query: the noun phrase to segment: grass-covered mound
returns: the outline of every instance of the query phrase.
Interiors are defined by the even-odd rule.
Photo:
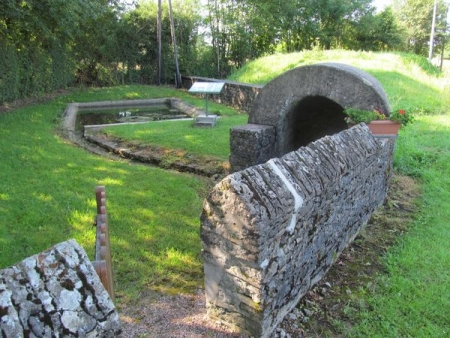
[[[229,77],[230,80],[248,83],[265,84],[282,73],[296,67],[322,62],[336,62],[349,64],[366,71],[376,77],[382,84],[388,96],[392,109],[403,109],[421,111],[429,113],[439,113],[447,111],[450,104],[450,95],[444,95],[444,86],[446,82],[437,69],[430,64],[427,59],[416,55],[399,53],[385,53],[363,52],[333,50],[329,51],[315,50],[288,54],[276,54],[260,58],[249,62]]]

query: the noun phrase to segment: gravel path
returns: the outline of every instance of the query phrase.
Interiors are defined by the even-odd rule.
[[[230,330],[218,323],[212,321],[206,317],[205,300],[205,296],[201,290],[197,294],[191,295],[162,296],[155,299],[141,299],[137,305],[131,307],[123,308],[121,312],[121,317],[123,332],[121,337],[175,337],[191,338],[204,337],[214,337],[218,338],[225,337],[247,337],[243,335],[235,334]]]
[[[199,290],[196,294],[186,295],[147,297],[141,298],[137,304],[130,306],[124,307],[120,310],[122,326],[123,331],[121,337],[176,338],[249,338],[249,336],[234,332],[229,328],[217,322],[213,321],[206,316],[205,300],[204,290]],[[298,338],[305,337],[305,332],[296,324],[303,316],[297,308],[293,310],[280,325],[278,329],[272,335],[273,338]]]

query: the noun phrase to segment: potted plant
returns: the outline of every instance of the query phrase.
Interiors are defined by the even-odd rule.
[[[389,118],[389,120],[400,123],[403,126],[405,126],[410,123],[413,122],[414,119],[412,114],[403,109],[398,109],[400,110],[396,110],[390,113]]]
[[[388,117],[379,110],[375,109],[371,111],[352,108],[348,108],[343,111],[347,115],[346,120],[349,125],[363,122],[367,124],[372,133],[376,135],[396,135],[402,125],[406,125],[412,122],[413,116],[405,110],[403,109],[393,111]]]
[[[381,112],[375,109],[373,110],[366,110],[354,108],[347,108],[343,111],[347,116],[345,120],[349,126],[352,126],[360,123],[364,123],[369,124],[371,121],[384,119],[386,117]]]

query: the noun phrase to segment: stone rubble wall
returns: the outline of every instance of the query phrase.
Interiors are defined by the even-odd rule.
[[[115,337],[121,332],[119,317],[113,303],[84,251],[73,239],[65,242],[58,244],[46,251],[28,258],[11,267],[0,270],[0,332],[2,337]]]
[[[216,102],[225,104],[244,112],[249,113],[257,96],[263,87],[262,85],[255,85],[230,81],[209,78],[190,76],[182,76],[182,87],[188,89],[197,81],[204,82],[224,82],[225,85],[221,93],[216,95],[209,95],[209,99]]]
[[[391,174],[395,139],[375,139],[365,125],[361,124],[332,136],[327,136],[280,158],[274,158],[263,164],[254,166],[228,176],[215,186],[205,201],[201,219],[201,235],[203,250],[206,295],[208,315],[255,337],[269,337],[283,319],[296,305],[309,289],[321,279],[342,251],[354,238],[385,199]]]

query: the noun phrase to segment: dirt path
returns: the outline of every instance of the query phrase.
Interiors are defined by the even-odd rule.
[[[70,91],[61,89],[38,97],[34,97],[23,99],[17,100],[13,102],[5,102],[0,105],[0,114],[10,112],[16,109],[34,104],[47,102],[59,96],[64,95],[70,93]]]

